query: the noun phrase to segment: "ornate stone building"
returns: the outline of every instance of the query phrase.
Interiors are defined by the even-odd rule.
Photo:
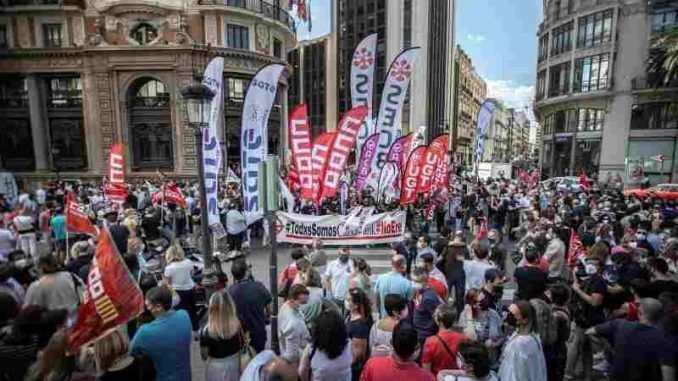
[[[106,173],[109,149],[115,141],[125,142],[128,172],[133,177],[151,176],[159,170],[173,177],[188,177],[196,174],[196,157],[194,133],[188,126],[179,90],[195,81],[199,81],[207,62],[214,56],[224,56],[224,97],[225,119],[219,128],[220,138],[232,164],[239,162],[240,120],[242,104],[249,81],[259,68],[271,63],[285,63],[286,52],[295,45],[294,23],[288,14],[289,0],[0,0],[0,165],[22,178],[34,180],[59,176],[63,178],[99,178]],[[269,123],[269,151],[278,152],[287,116],[287,84],[283,75]]]

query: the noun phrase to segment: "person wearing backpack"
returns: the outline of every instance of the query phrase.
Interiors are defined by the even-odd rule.
[[[554,346],[557,338],[557,328],[554,322],[553,315],[554,312],[552,306],[545,300],[545,296],[543,294],[542,297],[529,299],[529,303],[534,307],[535,315],[536,331],[539,335],[544,356],[547,365],[547,369],[551,367],[552,363]]]
[[[549,381],[559,381],[563,379],[567,357],[567,341],[570,335],[572,318],[569,310],[567,304],[570,298],[570,292],[568,287],[562,283],[557,283],[550,286],[547,295],[552,302],[553,319],[552,323],[556,326],[557,337],[553,347],[552,358],[547,370],[548,371]]]

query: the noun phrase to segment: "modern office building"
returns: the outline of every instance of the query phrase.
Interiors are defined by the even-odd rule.
[[[112,144],[119,141],[124,142],[127,168],[130,178],[151,176],[159,170],[173,177],[191,177],[196,175],[196,153],[194,131],[189,128],[179,89],[200,80],[208,60],[217,56],[224,57],[224,96],[225,120],[219,130],[231,163],[239,162],[240,118],[243,100],[250,80],[259,68],[272,63],[284,64],[288,50],[296,45],[294,22],[288,14],[289,0],[0,0],[0,159],[2,168],[13,171],[20,178],[35,180],[60,176],[66,178],[101,178],[107,171],[108,153]],[[276,153],[284,139],[280,135],[286,122],[289,68],[282,78],[269,124],[269,150]]]
[[[451,143],[455,161],[463,170],[471,171],[474,164],[475,147],[478,112],[487,95],[487,84],[480,75],[476,72],[471,59],[458,44],[455,56],[455,89],[456,109],[454,113],[455,117],[451,135]]]
[[[502,105],[501,100],[495,100],[496,107],[489,124],[485,130],[484,143],[484,150],[480,162],[507,163],[511,162],[511,154],[510,137],[511,139],[510,127],[513,123],[512,118],[513,118],[511,110]]]
[[[351,108],[350,89],[350,65],[355,47],[365,37],[373,33],[378,33],[377,52],[377,61],[375,73],[374,112],[378,111],[380,98],[384,82],[390,63],[402,49],[416,46],[422,48],[413,72],[402,121],[402,132],[405,133],[420,126],[427,126],[427,134],[429,139],[443,133],[450,133],[454,114],[454,28],[455,0],[332,0],[332,21],[337,53],[337,99],[339,106],[339,115]],[[416,98],[416,104],[410,101]]]
[[[511,156],[511,160],[522,160],[530,155],[529,145],[530,133],[530,122],[525,111],[521,110],[509,109],[509,144]]]
[[[535,111],[542,127],[541,177],[571,175],[583,170],[590,175],[599,175],[603,178],[610,174],[620,173],[630,183],[646,175],[654,182],[678,181],[677,151],[678,127],[678,83],[660,83],[648,74],[647,64],[651,51],[651,39],[667,29],[678,25],[678,5],[676,1],[632,0],[621,2],[613,0],[545,0],[543,20],[538,27],[538,52]],[[650,158],[663,154],[665,161],[662,165]]]
[[[307,103],[310,124],[313,138],[326,131],[333,131],[336,127],[338,121],[337,117],[336,82],[337,78],[336,71],[336,59],[335,48],[332,33],[312,40],[300,41],[296,48],[288,52],[288,62],[292,68],[292,74],[289,79],[288,103],[289,109],[301,103]]]

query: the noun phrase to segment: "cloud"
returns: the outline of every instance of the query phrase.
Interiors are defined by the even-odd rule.
[[[483,43],[486,39],[486,37],[482,35],[478,34],[473,34],[471,33],[466,35],[466,39],[471,42],[481,44],[479,43]]]
[[[535,92],[535,85],[521,85],[512,80],[487,80],[488,98],[495,98],[501,100],[506,106],[517,110],[526,112],[532,126],[535,126],[534,114],[532,108]]]

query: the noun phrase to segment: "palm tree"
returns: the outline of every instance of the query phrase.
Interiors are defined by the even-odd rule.
[[[648,79],[651,84],[656,87],[670,85],[674,79],[678,79],[678,27],[672,27],[660,33],[652,38],[650,53],[648,60]]]

